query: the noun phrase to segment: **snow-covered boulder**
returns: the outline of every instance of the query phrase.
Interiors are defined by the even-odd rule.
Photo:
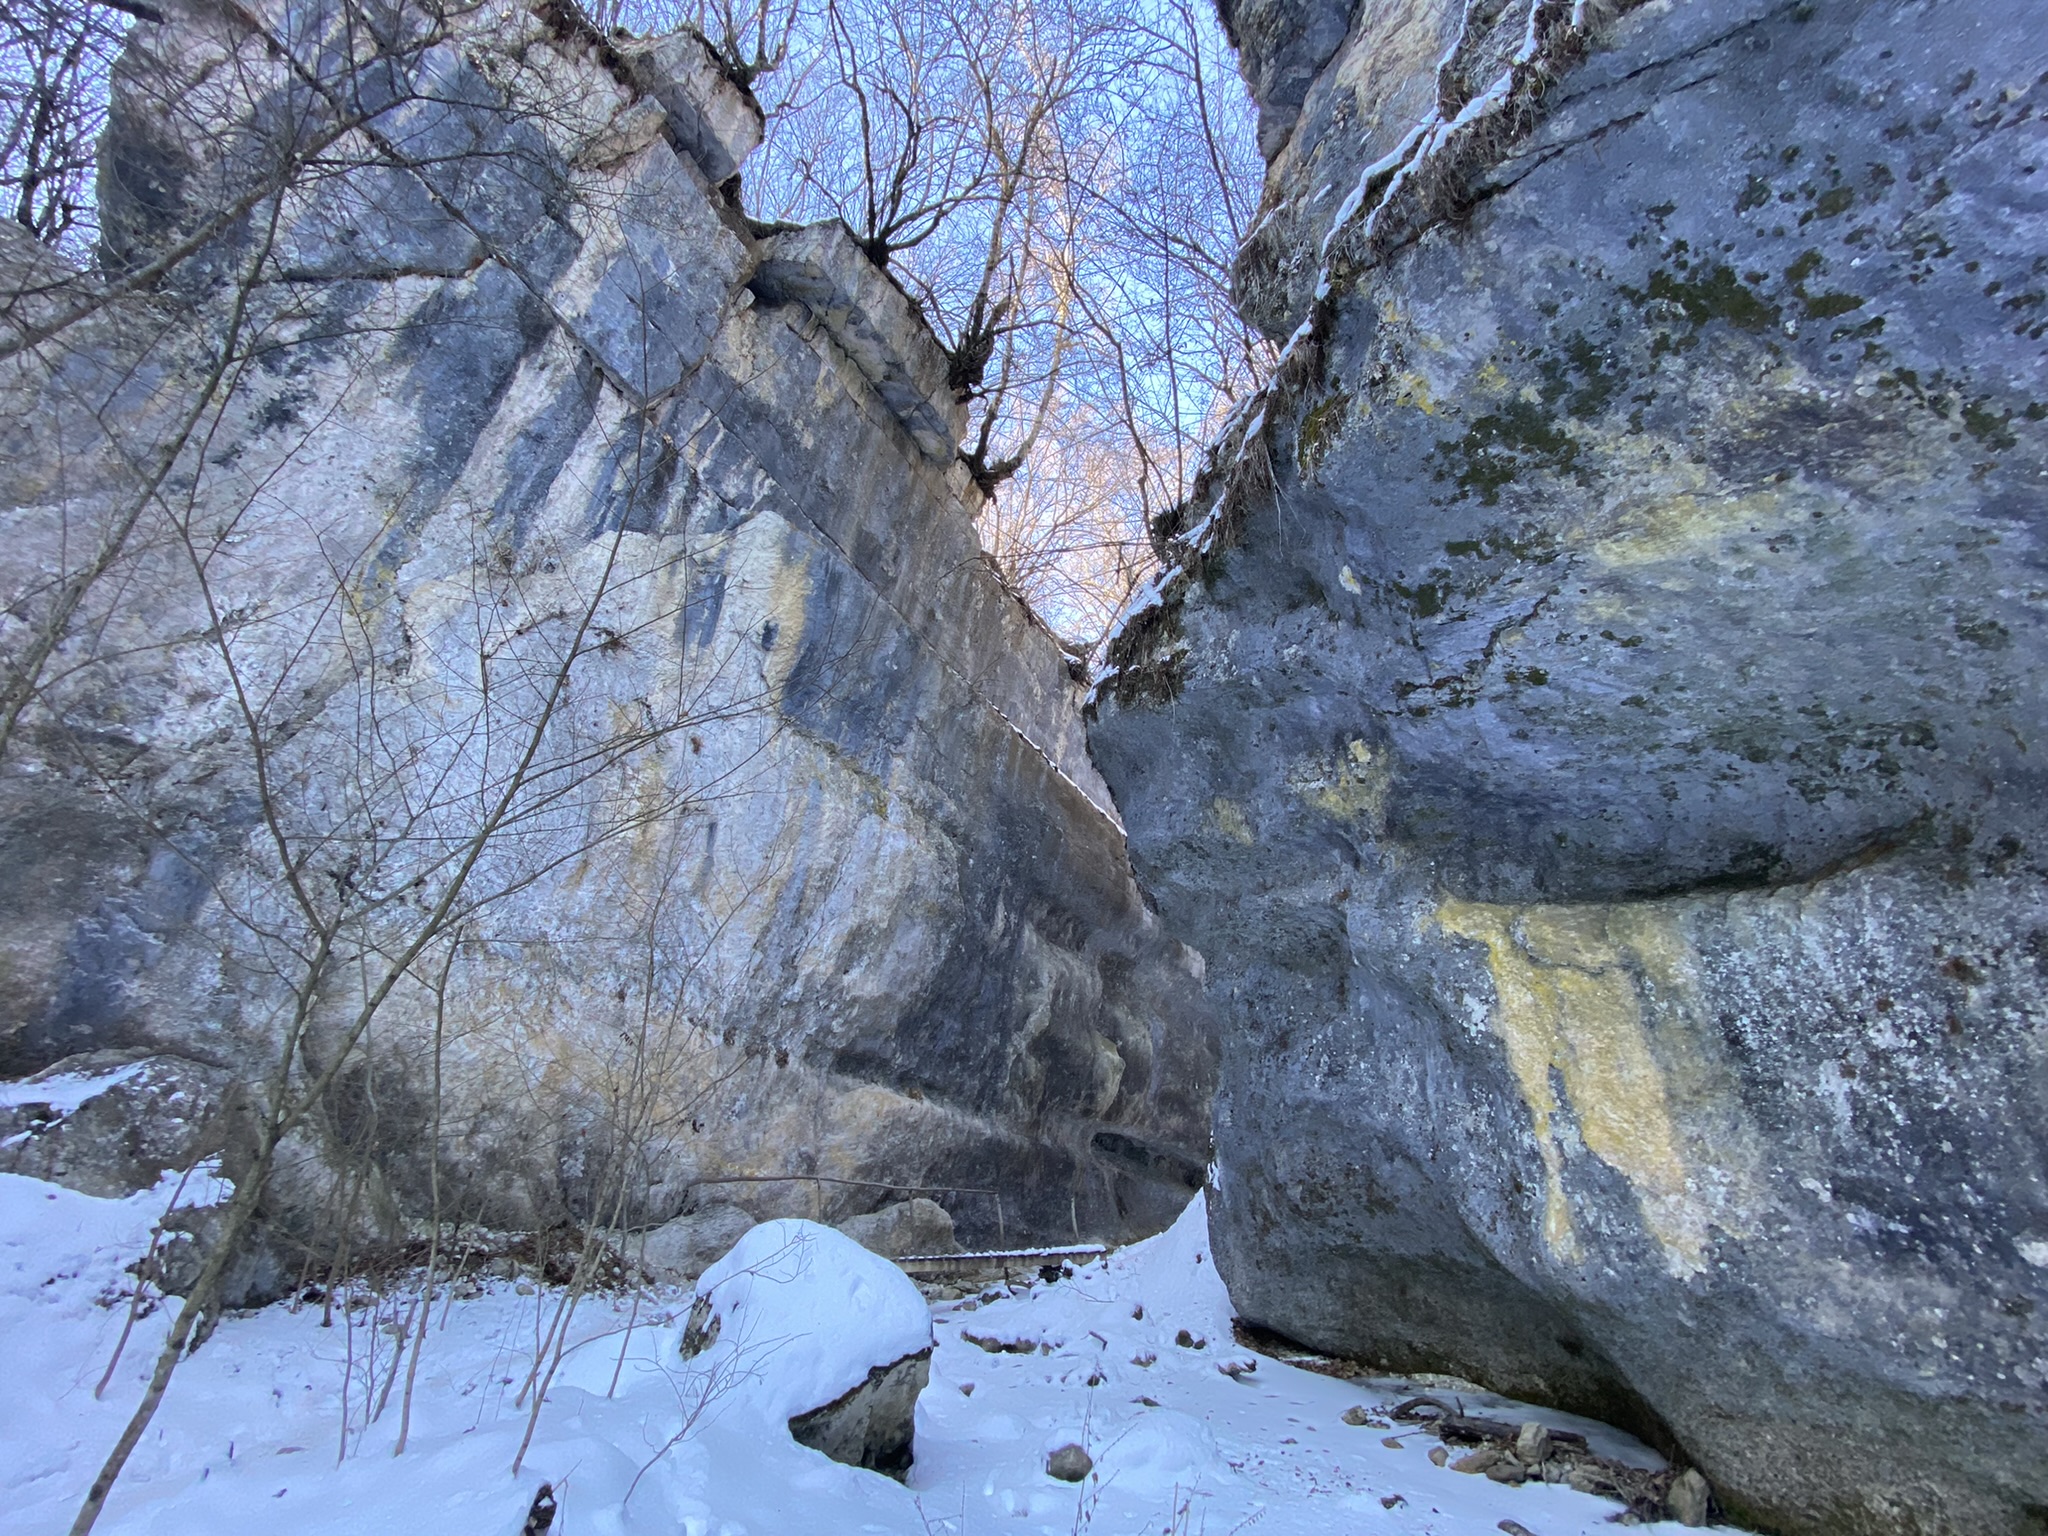
[[[734,1408],[785,1425],[799,1440],[842,1462],[894,1473],[910,1466],[915,1402],[928,1377],[933,1338],[930,1309],[917,1288],[897,1267],[831,1227],[785,1218],[756,1225],[698,1279],[695,1305],[673,1345],[704,1389],[732,1398]]]
[[[153,1187],[166,1170],[183,1171],[220,1147],[220,1120],[229,1074],[224,1070],[170,1055],[108,1050],[70,1057],[23,1081],[0,1084],[0,1170],[48,1180],[89,1195],[116,1200]]]

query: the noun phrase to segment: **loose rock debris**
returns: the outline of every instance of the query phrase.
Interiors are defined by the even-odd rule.
[[[1431,1462],[1512,1486],[1532,1481],[1566,1484],[1575,1490],[1617,1500],[1626,1507],[1616,1522],[1634,1524],[1670,1519],[1691,1528],[1708,1525],[1714,1508],[1710,1486],[1697,1470],[1670,1468],[1655,1472],[1593,1453],[1583,1434],[1534,1422],[1518,1424],[1465,1414],[1459,1407],[1431,1395],[1407,1399],[1389,1411],[1393,1421],[1415,1424],[1444,1443],[1430,1451]],[[1464,1453],[1451,1460],[1454,1449]]]
[[[1041,1341],[1021,1339],[1005,1340],[964,1331],[962,1335],[964,1340],[992,1354],[1001,1353],[1017,1354],[1052,1353],[1052,1345]]]

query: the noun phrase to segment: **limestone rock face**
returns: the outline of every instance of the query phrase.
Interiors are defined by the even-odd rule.
[[[1239,272],[1254,317],[1290,345],[1273,390],[1233,424],[1208,483],[1164,545],[1173,570],[1124,625],[1091,738],[1161,916],[1204,955],[1225,1038],[1212,1213],[1218,1264],[1243,1315],[1329,1350],[1616,1416],[1681,1446],[1736,1517],[1793,1533],[2028,1532],[2048,1505],[2048,821],[2044,821],[2042,521],[2048,498],[2042,251],[2048,248],[2048,38],[2008,4],[1431,5],[1353,5],[1347,39],[1304,92],[1274,98],[1268,212]],[[1251,19],[1285,7],[1231,6],[1261,89],[1291,68]]]
[[[319,7],[177,8],[168,25],[138,25],[116,83],[101,197],[109,271],[134,273],[190,247],[150,289],[106,294],[18,235],[0,237],[10,307],[4,371],[0,645],[27,656],[59,575],[112,547],[111,575],[89,589],[0,763],[0,1055],[14,1074],[97,1049],[174,1053],[261,1085],[290,1029],[304,1028],[298,1071],[322,1071],[381,966],[406,951],[495,790],[524,774],[509,832],[492,840],[461,899],[482,901],[399,978],[322,1112],[299,1126],[273,1186],[274,1215],[352,1208],[386,1229],[424,1210],[437,1125],[444,1210],[500,1227],[589,1218],[645,1227],[688,1208],[698,1178],[744,1173],[750,1214],[838,1218],[859,1204],[804,1175],[954,1187],[962,1226],[1037,1229],[1132,1233],[1170,1221],[1205,1155],[1212,1062],[1197,957],[1165,934],[1140,898],[1060,648],[981,560],[942,355],[914,309],[835,229],[757,236],[722,187],[759,135],[759,114],[687,36],[645,44],[573,33],[558,14],[495,1],[452,17],[393,12],[403,48],[337,95],[392,107],[344,133],[293,71],[337,70],[364,41]],[[325,146],[318,180],[260,196],[285,110]],[[179,438],[227,334],[240,348],[197,432]],[[305,912],[338,912],[347,933],[323,952]],[[336,1198],[341,1169],[367,1172],[360,1197]],[[82,307],[49,345],[15,344]],[[604,1192],[630,1164],[623,1210]]]

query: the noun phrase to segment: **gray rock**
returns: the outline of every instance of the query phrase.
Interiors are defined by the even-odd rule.
[[[625,1250],[655,1279],[678,1284],[691,1282],[755,1225],[755,1218],[741,1207],[720,1204],[677,1217],[641,1237],[626,1240]]]
[[[1696,1469],[1687,1468],[1673,1482],[1666,1499],[1669,1516],[1683,1526],[1695,1528],[1707,1526],[1709,1519],[1710,1490],[1707,1482]]]
[[[1551,1436],[1546,1427],[1539,1423],[1531,1421],[1520,1424],[1514,1444],[1514,1451],[1517,1458],[1527,1468],[1540,1468],[1551,1453]]]
[[[1241,57],[1259,112],[1258,140],[1262,152],[1270,161],[1280,153],[1300,116],[1301,108],[1323,69],[1345,39],[1357,0],[1224,0],[1218,11]]]
[[[1461,1456],[1451,1464],[1451,1470],[1470,1475],[1491,1474],[1496,1467],[1500,1466],[1507,1453],[1505,1449],[1497,1445],[1484,1447]]]
[[[223,1269],[216,1294],[219,1308],[261,1307],[288,1294],[305,1270],[302,1257],[274,1226],[260,1221],[247,1230]],[[181,1206],[165,1216],[152,1278],[168,1295],[188,1295],[224,1233],[228,1211],[225,1205]],[[205,1326],[209,1332],[218,1314]]]
[[[928,1382],[931,1350],[927,1349],[887,1365],[872,1367],[866,1380],[834,1402],[789,1419],[789,1429],[795,1440],[845,1464],[882,1472],[900,1479],[914,1461],[915,1402]]]
[[[750,106],[710,76],[695,40],[590,47],[516,5],[463,12],[452,41],[388,88],[418,167],[349,164],[278,208],[278,281],[252,298],[268,349],[179,477],[181,503],[234,534],[238,613],[332,582],[337,557],[359,572],[377,657],[375,715],[427,741],[469,683],[453,657],[503,601],[535,605],[521,644],[542,644],[558,582],[580,583],[615,536],[632,570],[545,749],[563,763],[682,698],[691,716],[589,787],[590,805],[686,807],[591,848],[576,816],[519,835],[536,879],[513,878],[452,974],[438,1148],[427,1094],[436,1021],[422,986],[392,992],[360,1057],[272,1184],[267,1212],[307,1243],[332,1215],[337,1174],[368,1147],[363,1218],[386,1237],[425,1212],[434,1170],[446,1205],[498,1229],[546,1227],[601,1211],[630,1018],[647,1005],[676,1026],[660,1123],[620,1224],[639,1227],[686,1207],[701,1179],[857,1166],[873,1179],[996,1188],[1012,1238],[1154,1231],[1178,1212],[1206,1159],[1213,1058],[1197,958],[1156,923],[1135,886],[1115,809],[1085,747],[1078,688],[1056,643],[981,561],[942,353],[905,298],[838,230],[755,236],[714,182],[725,166],[677,123],[688,108],[734,164],[751,141]],[[250,754],[223,723],[204,600],[151,526],[90,596],[0,769],[0,852],[18,878],[0,890],[0,1067],[21,1075],[78,1052],[114,1047],[217,1061],[237,1087],[266,1082],[289,1008],[241,917],[295,923],[257,826]],[[132,473],[195,396],[248,247],[238,226],[165,278],[161,293],[98,308],[47,361],[23,355],[0,382],[9,535],[0,545],[9,645],[30,630],[63,564],[131,500]],[[166,25],[137,27],[113,93],[102,200],[110,262],[144,261],[249,185],[278,103],[302,96],[291,71],[221,11],[181,7]],[[299,818],[351,801],[371,683],[332,628],[262,652],[277,797]],[[65,303],[79,277],[0,230],[0,269],[28,316]],[[848,1216],[858,1201],[796,1180],[757,1184],[759,1215]],[[619,915],[659,910],[664,966],[652,980]],[[293,11],[307,67],[332,67],[350,51]],[[994,1198],[958,1197],[962,1229],[995,1239]],[[316,1047],[348,1029],[338,988],[311,1025]],[[382,945],[413,919],[386,905],[358,937]],[[507,1064],[529,1051],[553,1064],[543,1091]]]
[[[733,303],[733,290],[752,270],[754,254],[724,219],[694,167],[657,139],[619,169],[623,185],[614,192],[615,240],[591,244],[551,282],[548,307],[573,334],[608,380],[629,398],[655,398],[668,394],[704,364]]]
[[[1323,163],[1370,163],[1362,138],[1405,135],[1493,68],[1526,6],[1367,8],[1308,94],[1269,184],[1279,256],[1266,322],[1308,317],[1250,450],[1180,516],[1169,600],[1126,629],[1091,740],[1162,918],[1206,955],[1210,996],[1228,1013],[1211,1220],[1217,1263],[1246,1319],[1390,1370],[1443,1372],[1630,1424],[1698,1466],[1733,1519],[1802,1536],[2028,1532],[2048,1502],[2048,1037],[2026,1022],[2046,1015],[2048,629],[2037,593],[2048,451],[2039,261],[2048,233],[2040,189],[2048,35],[1998,0],[1818,4],[1647,5],[1556,51],[1509,91],[1511,113],[1380,188],[1337,235],[1320,306]],[[1471,12],[1467,82],[1439,78],[1441,51],[1381,31]],[[1374,114],[1317,107],[1378,77]]]
[[[723,183],[738,172],[745,159],[760,144],[765,124],[762,110],[751,93],[733,84],[719,67],[707,44],[693,31],[684,29],[648,41],[623,43],[619,49],[631,79],[661,105],[667,116],[667,131],[678,150],[692,157],[712,184]]]
[[[833,220],[769,236],[751,289],[768,304],[801,303],[824,327],[903,424],[922,451],[939,463],[951,463],[966,422],[966,403],[948,383],[948,364],[918,307],[887,272],[867,257],[844,225]]]
[[[699,1294],[694,1300],[681,1337],[679,1349],[680,1357],[686,1360],[694,1359],[715,1342],[722,1328],[722,1315],[715,1312],[711,1296]]]
[[[229,1073],[173,1056],[107,1049],[67,1058],[8,1089],[0,1114],[0,1170],[48,1180],[101,1198],[119,1198],[153,1187],[165,1171],[184,1171],[225,1145],[224,1111]]]
[[[1089,1453],[1079,1444],[1067,1444],[1052,1451],[1048,1457],[1046,1471],[1051,1478],[1072,1483],[1082,1482],[1093,1471],[1094,1463]]]
[[[873,1252],[892,1259],[915,1254],[940,1254],[960,1251],[951,1215],[937,1203],[922,1196],[889,1205],[871,1213],[852,1217],[837,1223],[838,1229]]]
[[[1244,61],[1259,104],[1259,144],[1269,164],[1267,207],[1235,257],[1234,292],[1243,317],[1276,341],[1284,341],[1303,320],[1320,274],[1322,241],[1367,169],[1398,149],[1419,119],[1439,102],[1437,67],[1458,36],[1468,9],[1519,29],[1526,5],[1468,7],[1463,0],[1411,0],[1373,7],[1361,30],[1372,43],[1342,47],[1360,6],[1357,0],[1233,0],[1223,11],[1247,49]]]

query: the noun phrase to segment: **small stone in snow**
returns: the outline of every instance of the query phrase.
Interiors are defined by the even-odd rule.
[[[1387,1448],[1397,1450],[1404,1449],[1404,1443],[1399,1437],[1389,1436],[1382,1439],[1381,1444]]]
[[[1445,1466],[1448,1459],[1448,1452],[1445,1446],[1439,1445],[1431,1448],[1428,1454],[1429,1459],[1434,1465],[1441,1467]]]
[[[1180,1347],[1200,1350],[1206,1347],[1206,1340],[1195,1338],[1188,1329],[1183,1328],[1177,1332],[1175,1342]]]
[[[1520,1427],[1515,1442],[1515,1454],[1524,1465],[1530,1467],[1540,1466],[1551,1454],[1551,1438],[1549,1432],[1542,1424],[1531,1421],[1523,1423]]]
[[[1356,1427],[1367,1424],[1370,1416],[1369,1411],[1364,1405],[1360,1404],[1346,1409],[1341,1416],[1342,1423]]]
[[[1047,1474],[1061,1481],[1077,1483],[1085,1479],[1093,1468],[1093,1458],[1079,1445],[1068,1444],[1053,1451],[1047,1460]]]
[[[1398,1493],[1382,1497],[1380,1501],[1384,1509],[1392,1509],[1407,1503],[1405,1496]]]

